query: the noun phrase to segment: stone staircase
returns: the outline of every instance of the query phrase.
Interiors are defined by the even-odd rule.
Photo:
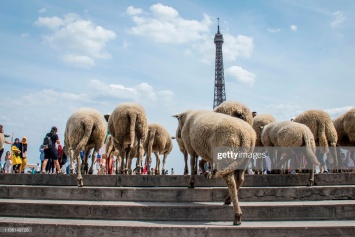
[[[281,175],[246,175],[244,184],[239,193],[239,199],[243,213],[241,226],[233,226],[233,208],[222,204],[228,192],[223,179],[206,180],[203,176],[196,176],[196,189],[187,189],[189,177],[177,175],[158,176],[94,175],[84,175],[84,187],[80,188],[76,186],[76,175],[14,174],[0,174],[0,236],[93,236],[97,237],[112,236],[193,236],[330,236],[355,236],[355,173],[341,173],[337,174],[320,174],[315,176],[316,186],[306,187],[309,174]]]

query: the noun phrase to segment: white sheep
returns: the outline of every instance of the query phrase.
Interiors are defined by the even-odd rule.
[[[335,128],[337,133],[338,138],[337,142],[338,146],[350,151],[351,152],[351,156],[352,158],[355,151],[355,108],[353,108],[336,118],[333,122]],[[340,153],[340,149],[338,152]]]
[[[73,159],[77,159],[77,174],[78,186],[81,187],[83,186],[83,181],[81,173],[81,165],[80,152],[84,150],[85,152],[85,159],[84,161],[86,165],[88,161],[87,160],[91,150],[94,149],[92,156],[92,160],[90,169],[89,173],[93,173],[93,165],[96,159],[97,153],[102,146],[105,138],[107,129],[107,125],[103,116],[101,113],[94,109],[88,108],[81,108],[72,114],[69,118],[67,122],[64,136],[65,138],[64,142],[66,154],[70,156],[70,164],[72,168],[73,163]]]
[[[316,150],[315,141],[312,133],[308,127],[302,124],[296,122],[290,121],[284,121],[282,122],[274,122],[267,125],[263,128],[261,136],[262,142],[264,146],[269,147],[275,147],[275,151],[277,151],[277,155],[270,153],[274,158],[274,165],[278,167],[278,161],[283,151],[289,152],[294,150],[288,148],[298,148],[302,147],[301,151],[304,156],[310,161],[312,165],[320,165],[316,157],[315,152]],[[313,185],[314,181],[314,170],[312,167],[309,181],[309,185]],[[282,148],[286,148],[285,150]]]
[[[146,115],[143,107],[136,103],[123,103],[118,105],[109,117],[108,124],[109,131],[113,139],[114,147],[119,151],[122,161],[121,160],[120,173],[128,173],[128,162],[130,154],[135,149],[139,157],[137,162],[136,173],[139,174],[141,168],[143,152],[143,143],[146,138],[148,129]]]
[[[262,147],[263,145],[261,139],[261,132],[260,127],[262,127],[266,126],[266,125],[276,121],[276,120],[272,115],[268,114],[262,114],[255,116],[253,119],[253,128],[256,133],[256,141],[255,146],[258,147]],[[262,167],[262,159],[257,159],[256,162],[256,166],[255,173],[258,174],[262,174],[262,171],[260,167]]]
[[[255,145],[256,134],[250,125],[241,119],[236,119],[230,116],[210,111],[192,111],[190,110],[183,113],[175,115],[179,122],[180,132],[178,135],[183,141],[186,149],[191,157],[199,156],[204,160],[211,163],[213,162],[213,148],[222,147],[242,147],[247,149],[247,151],[251,151]],[[229,166],[225,169],[218,171],[215,175],[223,177],[228,187],[229,194],[232,200],[234,211],[234,225],[240,225],[242,212],[241,211],[238,200],[238,191],[244,180],[244,172],[248,163],[243,159],[241,159],[231,163],[241,165],[239,162],[245,164],[238,168],[235,166]],[[195,181],[194,172],[191,172],[189,187],[193,188]],[[190,159],[191,167],[194,167],[194,159]]]
[[[306,125],[311,131],[314,137],[317,148],[316,155],[318,160],[321,164],[319,168],[321,173],[325,165],[323,160],[324,154],[329,152],[333,156],[335,163],[336,168],[338,163],[336,148],[336,144],[338,139],[337,132],[332,121],[331,117],[325,111],[319,110],[309,110],[300,114],[293,119],[293,122],[297,122]]]
[[[333,122],[335,128],[337,133],[338,139],[337,144],[338,142],[338,145],[347,149],[349,149],[349,147],[354,147],[355,145],[355,108],[354,108],[336,118]]]
[[[249,108],[242,103],[233,101],[225,101],[218,106],[214,108],[214,112],[221,113],[232,116],[233,117],[239,118],[245,121],[251,125],[252,127],[253,123],[253,117],[251,112]]]
[[[162,174],[165,174],[165,167],[166,159],[168,155],[171,151],[173,147],[172,140],[170,135],[168,131],[162,126],[158,124],[149,124],[148,127],[148,131],[147,138],[144,143],[144,149],[146,153],[146,164],[150,161],[152,151],[155,154],[156,158],[156,163],[155,174],[158,175],[160,171],[160,162],[159,155],[163,154],[164,155],[163,159]]]

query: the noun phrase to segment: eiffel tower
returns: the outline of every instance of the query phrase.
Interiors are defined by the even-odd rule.
[[[215,78],[214,95],[214,99],[213,108],[217,107],[219,105],[226,100],[225,85],[224,75],[223,58],[222,49],[222,45],[224,41],[223,36],[220,32],[219,27],[219,18],[217,18],[218,20],[218,29],[216,34],[215,35],[214,42],[216,46],[215,68]]]

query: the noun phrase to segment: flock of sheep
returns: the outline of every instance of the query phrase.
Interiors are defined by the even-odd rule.
[[[266,147],[283,148],[304,147],[304,157],[313,165],[319,165],[317,157],[328,153],[333,156],[337,165],[337,146],[348,148],[355,145],[355,107],[333,121],[326,112],[319,110],[311,110],[303,112],[291,121],[277,122],[270,114],[261,114],[253,118],[252,114],[248,107],[239,102],[225,101],[212,111],[202,110],[191,110],[172,116],[178,119],[178,124],[176,132],[176,139],[185,161],[184,174],[188,174],[188,155],[190,155],[190,176],[189,187],[194,189],[198,156],[202,159],[199,164],[200,168],[208,178],[213,177],[222,177],[227,184],[229,195],[225,200],[225,204],[233,203],[234,211],[234,225],[240,225],[242,213],[238,201],[238,191],[244,180],[244,174],[250,160],[236,160],[227,167],[221,170],[205,171],[204,166],[205,162],[213,163],[213,148],[218,147],[242,147],[245,152],[253,152],[255,147]],[[114,152],[121,163],[119,173],[131,174],[131,164],[133,158],[137,158],[136,169],[138,175],[141,168],[144,154],[149,161],[152,151],[157,159],[155,172],[159,174],[160,170],[159,154],[164,154],[162,173],[164,173],[165,159],[172,149],[172,138],[164,127],[158,124],[147,124],[144,108],[137,103],[122,103],[116,107],[107,120],[97,110],[84,108],[74,112],[68,120],[66,126],[64,143],[71,162],[73,158],[77,159],[79,171],[81,168],[79,152],[85,150],[85,164],[90,152],[94,148],[90,170],[92,174],[97,152],[104,143],[107,133],[107,128],[110,134],[106,141],[106,150],[107,156]],[[273,163],[280,162],[280,153],[275,152],[271,157]],[[81,172],[77,172],[78,187],[84,186]],[[311,169],[310,186],[314,181],[313,169]],[[319,153],[316,147],[322,147]]]

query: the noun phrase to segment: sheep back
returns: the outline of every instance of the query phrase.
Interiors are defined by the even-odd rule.
[[[337,134],[334,126],[330,116],[325,111],[319,110],[309,110],[302,113],[292,120],[293,122],[297,122],[305,125],[309,128],[313,135],[316,143],[320,147],[324,147],[326,153],[328,150],[328,146],[332,144],[335,145],[337,141]]]
[[[65,138],[65,145],[68,149],[72,149],[78,152],[84,150],[86,146],[93,147],[97,150],[103,145],[106,134],[107,129],[107,125],[105,120],[102,114],[95,109],[87,108],[81,108],[73,113],[69,118],[67,122],[64,136]]]
[[[333,123],[337,133],[338,137],[338,144],[341,146],[354,146],[355,144],[355,108],[354,108],[336,118]]]
[[[239,118],[245,121],[252,126],[253,124],[253,119],[252,114],[249,108],[243,104],[239,102],[231,101],[224,101],[224,102],[215,108],[214,107],[214,112],[226,114],[231,116]]]
[[[261,130],[260,126],[261,127],[267,126],[266,125],[276,121],[276,120],[272,115],[268,114],[260,114],[262,115],[257,115],[257,116],[253,118],[253,128],[256,133],[256,141],[255,146],[263,146],[263,144],[261,140]]]
[[[137,141],[136,139],[141,139],[142,143],[146,139],[148,126],[147,125],[147,121],[145,112],[144,108],[140,105],[136,103],[123,103],[116,107],[110,116],[108,121],[108,125],[109,131],[112,136],[118,143],[121,147],[116,149],[122,149],[123,145],[125,141],[131,145],[132,148],[135,145]]]

